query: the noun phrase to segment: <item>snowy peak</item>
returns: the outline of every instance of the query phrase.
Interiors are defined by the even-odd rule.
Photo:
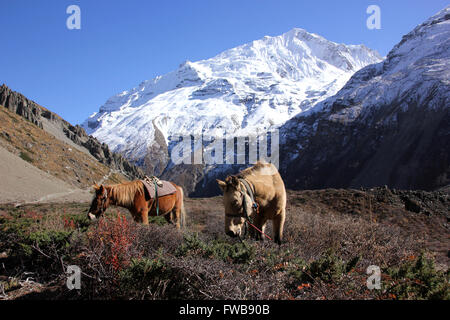
[[[350,112],[353,119],[361,113],[369,113],[371,108],[401,103],[401,107],[406,110],[410,102],[414,101],[419,105],[426,105],[432,108],[442,105],[442,99],[450,100],[450,94],[445,86],[450,85],[450,58],[449,54],[450,42],[450,7],[447,7],[426,21],[404,36],[400,42],[389,52],[385,60],[379,63],[370,65],[356,72],[344,87],[336,95],[317,104],[311,111],[332,110],[336,105],[352,107],[353,111],[349,110],[340,112]],[[443,90],[442,94],[435,90]],[[432,99],[425,103],[424,99]]]
[[[282,35],[273,37],[266,36],[263,38],[226,51],[213,58],[206,61],[214,72],[229,71],[237,74],[241,71],[248,71],[257,70],[259,66],[256,62],[262,64],[274,74],[280,77],[298,81],[308,77],[319,77],[332,66],[345,72],[358,70],[362,67],[381,60],[381,56],[376,52],[362,45],[347,45],[334,43],[318,35],[310,33],[302,29],[295,28]]]
[[[369,64],[381,61],[379,54],[361,45],[347,45],[334,43],[320,36],[309,33],[302,29],[294,29],[279,36],[263,38],[225,51],[210,59],[193,62],[187,61],[181,64],[177,70],[141,83],[138,87],[123,92],[110,98],[103,106],[83,123],[84,128],[91,134],[111,146],[115,150],[138,160],[145,156],[154,143],[155,129],[169,146],[169,140],[174,136],[221,130],[230,134],[246,136],[278,127],[294,116],[309,109],[319,102],[335,94],[357,70]]]
[[[285,40],[287,46],[292,48],[294,52],[304,50],[306,56],[310,57],[314,57],[332,65],[337,68],[349,71],[351,70],[356,71],[365,66],[372,63],[376,60],[381,60],[381,56],[375,51],[368,48],[363,45],[347,45],[334,43],[316,34],[309,33],[303,29],[295,28],[282,36]]]
[[[124,91],[119,94],[108,99],[104,105],[100,107],[100,112],[112,112],[127,107],[137,107],[154,97],[164,92],[185,86],[190,86],[202,83],[202,77],[204,77],[200,71],[196,69],[194,64],[190,61],[186,61],[181,64],[177,70],[164,76],[159,76],[151,80],[143,81],[139,86],[128,91]]]
[[[440,11],[436,14],[418,26],[402,38],[402,40],[393,48],[389,54],[404,52],[408,52],[412,50],[412,44],[418,40],[422,40],[426,39],[431,40],[442,35],[447,32],[450,18],[450,5]]]

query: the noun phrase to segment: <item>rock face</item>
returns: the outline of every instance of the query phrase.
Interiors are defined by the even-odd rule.
[[[67,123],[67,127],[63,129],[67,137],[75,143],[84,147],[100,162],[115,170],[121,171],[123,173],[131,179],[144,177],[143,171],[138,167],[132,164],[119,153],[112,152],[106,144],[100,142],[92,136],[87,135],[84,129],[78,125],[74,126]]]
[[[17,114],[41,128],[43,127],[41,120],[41,107],[33,101],[29,100],[21,94],[13,91],[8,88],[4,83],[0,88],[0,105],[2,105],[8,109],[12,112]]]
[[[392,50],[383,62],[366,67],[357,72],[336,95],[318,104],[310,112],[291,119],[282,128],[281,170],[289,188],[362,187],[386,185],[397,188],[431,190],[450,183],[450,72],[450,9],[446,8],[407,34]]]
[[[46,109],[34,102],[28,99],[21,94],[13,91],[4,84],[0,88],[0,104],[41,128],[46,129],[42,122],[46,119],[52,122],[58,128],[62,131],[64,135],[76,144],[87,149],[90,154],[100,162],[113,169],[121,172],[130,178],[139,178],[143,176],[143,171],[123,157],[121,154],[112,152],[106,144],[100,142],[95,138],[86,134],[85,130],[78,125],[74,126],[69,123],[54,113]]]

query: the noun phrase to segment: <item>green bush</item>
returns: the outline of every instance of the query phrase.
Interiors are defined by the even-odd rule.
[[[165,299],[168,297],[171,299],[184,299],[187,291],[192,283],[186,279],[191,276],[184,273],[183,268],[173,266],[170,260],[166,261],[162,250],[158,250],[157,254],[153,258],[145,257],[133,259],[128,267],[120,272],[118,280],[120,290],[117,294],[118,297],[123,297],[127,299],[141,299],[145,298],[156,299]]]
[[[84,232],[88,230],[89,226],[92,224],[86,214],[67,214],[63,216],[63,217],[69,221],[73,221],[74,224],[77,229],[79,229],[80,232]]]
[[[450,298],[449,282],[450,278],[450,271],[445,272],[436,270],[436,268],[433,260],[426,257],[424,253],[423,253],[414,260],[407,262],[396,268],[389,268],[385,271],[392,279],[392,281],[387,281],[384,286],[387,292],[393,294],[398,299],[432,299],[449,300]]]
[[[183,256],[189,253],[198,253],[204,257],[214,257],[222,260],[226,262],[241,263],[241,264],[248,263],[255,257],[255,251],[253,247],[248,245],[244,242],[235,243],[231,244],[223,240],[215,240],[208,242],[206,242],[200,239],[197,233],[185,236],[184,240],[185,242],[176,250],[176,255]]]
[[[4,220],[0,227],[0,246],[11,250],[11,258],[17,259],[23,263],[27,263],[35,265],[51,266],[51,264],[44,264],[44,260],[52,259],[65,256],[70,246],[70,240],[74,230],[57,229],[47,230],[43,225],[44,218],[35,211],[25,211],[21,209],[10,210],[11,218]]]
[[[349,272],[356,266],[360,259],[359,255],[349,260],[351,261],[346,262],[334,253],[333,249],[329,249],[317,260],[312,261],[311,263],[307,264],[301,259],[296,263],[301,267],[290,270],[295,279],[302,282],[314,282],[317,278],[327,283],[339,281],[343,275]]]
[[[130,266],[123,270],[119,273],[120,285],[121,291],[129,293],[134,292],[138,292],[144,290],[153,285],[162,277],[167,276],[164,270],[165,265],[162,259],[158,258],[154,259],[144,258],[138,259],[132,259]]]
[[[164,217],[165,216],[149,216],[148,218],[149,222],[160,226],[168,224],[167,221]]]
[[[70,238],[73,232],[71,231],[38,231],[34,232],[20,236],[17,240],[14,252],[14,255],[19,256],[24,256],[28,258],[36,257],[42,258],[42,254],[35,255],[38,253],[33,250],[33,246],[37,247],[42,253],[47,254],[52,254],[56,253],[59,254],[64,255],[68,249],[70,245]]]

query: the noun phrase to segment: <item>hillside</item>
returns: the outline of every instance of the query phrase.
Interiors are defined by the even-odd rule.
[[[88,201],[93,197],[89,190],[83,190],[73,186],[37,168],[27,161],[1,147],[0,148],[0,174],[1,178],[0,185],[0,203],[8,203],[21,204],[26,203],[59,202],[81,202]]]
[[[124,158],[121,154],[115,153],[110,151],[108,146],[99,142],[98,140],[91,136],[87,135],[85,131],[79,126],[73,126],[58,115],[41,106],[19,93],[12,90],[4,84],[0,88],[0,105],[2,105],[12,113],[16,114],[33,124],[37,127],[49,133],[57,139],[85,153],[90,155],[98,161],[110,168],[111,170],[118,171],[130,178],[142,177],[142,171]]]
[[[0,181],[0,202],[7,202],[14,201],[19,203],[38,200],[51,200],[45,196],[57,194],[57,200],[74,192],[82,194],[81,189],[90,188],[94,183],[105,180],[112,183],[127,180],[123,175],[102,164],[92,156],[65,142],[60,140],[40,127],[5,108],[0,105],[0,142],[2,161],[2,181]],[[91,194],[80,195],[84,201],[90,200]]]

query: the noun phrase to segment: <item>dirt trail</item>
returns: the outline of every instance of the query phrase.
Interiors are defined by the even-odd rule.
[[[0,146],[0,203],[13,203],[17,204],[49,202],[80,202],[89,201],[92,196],[88,190],[83,190],[72,186],[39,169],[12,153]]]

